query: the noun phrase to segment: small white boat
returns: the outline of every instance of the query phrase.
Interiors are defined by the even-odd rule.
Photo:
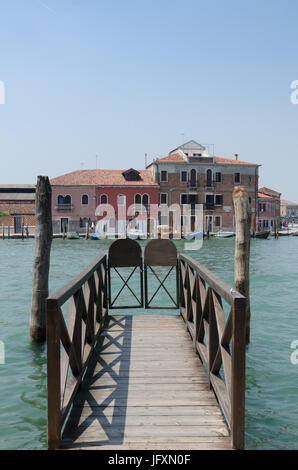
[[[78,233],[76,232],[69,232],[66,234],[66,238],[69,239],[80,239],[80,237]]]
[[[215,234],[214,236],[218,238],[230,238],[235,236],[235,232],[227,231],[220,231],[216,233]]]
[[[190,239],[203,239],[203,231],[195,231],[191,232],[188,232],[184,234],[184,238],[189,240]]]
[[[131,230],[127,230],[127,237],[133,239],[145,239],[147,238],[147,234],[143,232],[139,229],[129,229]]]

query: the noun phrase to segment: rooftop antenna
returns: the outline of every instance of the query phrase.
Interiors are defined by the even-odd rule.
[[[147,166],[147,153],[145,153],[145,170]]]
[[[95,159],[96,157],[96,169],[98,169],[98,155],[96,155]]]

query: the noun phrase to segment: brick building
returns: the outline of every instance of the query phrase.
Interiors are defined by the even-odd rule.
[[[104,230],[108,232],[114,231],[117,233],[120,229],[120,225],[127,224],[131,220],[134,207],[141,205],[146,209],[138,215],[139,219],[144,221],[142,228],[146,229],[151,217],[157,221],[157,215],[150,212],[150,204],[158,205],[158,185],[154,181],[150,170],[136,170],[131,168],[127,170],[80,170],[60,176],[51,180],[52,192],[53,233],[62,233],[64,225],[68,231],[77,231],[83,233],[87,223],[95,223],[99,220],[106,219]],[[113,214],[107,213],[104,206],[109,204],[114,210]],[[103,209],[101,215],[95,210],[101,205]],[[127,209],[132,206],[132,211],[122,211],[124,205]]]
[[[260,165],[254,163],[239,161],[237,154],[234,159],[230,159],[214,156],[208,153],[205,147],[192,140],[169,152],[167,156],[155,159],[147,168],[152,172],[154,180],[160,186],[160,204],[175,205],[189,204],[193,207],[197,204],[203,204],[204,210],[204,230],[212,232],[222,229],[234,229],[234,213],[232,195],[233,190],[236,185],[243,185],[248,193],[252,214],[252,229],[256,228],[257,197],[258,191],[258,169]],[[192,225],[196,225],[197,221],[193,220]]]
[[[298,220],[298,203],[286,200],[281,200],[281,218],[282,218],[284,222],[297,222]]]
[[[267,229],[274,230],[276,223],[278,228],[280,225],[280,219],[281,215],[280,210],[280,199],[281,193],[265,187],[261,187],[258,192],[258,202],[257,225],[257,230],[262,231]]]
[[[28,225],[30,234],[34,232],[35,222],[35,185],[0,185],[0,212],[9,214],[9,216],[0,216],[0,226],[5,225],[5,230],[7,233],[7,227],[10,226],[12,235],[14,233],[21,233],[22,229],[22,225]]]

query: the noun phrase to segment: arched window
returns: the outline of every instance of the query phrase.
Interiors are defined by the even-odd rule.
[[[141,195],[140,194],[136,194],[135,197],[135,204],[141,204]]]
[[[108,203],[108,199],[107,195],[103,194],[100,196],[100,204],[106,204]]]
[[[72,196],[69,195],[65,196],[64,200],[64,204],[69,205],[71,205],[71,197]]]
[[[142,198],[142,205],[146,208],[147,212],[149,208],[149,196],[146,194],[144,194]]]
[[[118,206],[122,206],[125,205],[126,198],[125,195],[119,194],[117,196],[117,204]]]
[[[194,169],[193,168],[190,172],[190,182],[191,186],[194,186],[192,187],[196,186],[196,170]]]
[[[82,205],[88,205],[89,203],[89,196],[87,194],[83,194],[85,195],[82,195]]]
[[[208,169],[206,173],[206,186],[208,187],[212,186],[212,170],[210,169]]]
[[[57,199],[58,205],[63,205],[64,203],[64,197],[61,195],[59,195]]]

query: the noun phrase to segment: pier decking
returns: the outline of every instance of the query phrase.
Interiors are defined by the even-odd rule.
[[[242,449],[244,445],[245,388],[245,313],[246,299],[193,259],[183,254],[178,257],[175,245],[170,240],[150,240],[146,246],[143,257],[140,245],[135,240],[116,240],[110,247],[109,256],[103,255],[98,258],[79,275],[47,299],[47,372],[48,394],[48,448],[89,449]],[[168,297],[158,306],[153,302],[162,288]],[[120,315],[121,308],[130,313],[136,308],[144,309],[144,313],[136,315]],[[165,282],[171,272],[175,272],[176,280],[166,287]],[[119,306],[119,300],[125,287],[130,291]],[[152,276],[159,282],[149,294]],[[117,283],[115,293],[113,275],[118,275],[121,281]],[[68,316],[61,309],[69,301]],[[136,277],[132,285],[128,284],[134,272]],[[160,315],[149,315],[149,309]]]
[[[61,447],[71,449],[117,449],[121,450],[134,449],[231,449],[231,439],[214,394],[209,387],[209,383],[201,362],[193,347],[190,335],[186,330],[184,320],[179,316],[140,315],[136,316],[111,316],[101,334],[81,389],[76,398],[62,438]]]

